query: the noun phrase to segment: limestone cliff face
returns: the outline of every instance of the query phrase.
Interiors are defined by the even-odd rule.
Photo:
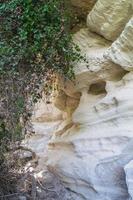
[[[133,0],[98,0],[92,10],[87,17],[87,27],[78,31],[74,36],[74,42],[80,46],[82,55],[86,55],[88,62],[82,62],[75,64],[76,83],[67,82],[59,77],[60,87],[60,92],[56,100],[55,105],[61,110],[67,113],[67,117],[57,129],[49,143],[48,152],[48,159],[47,164],[49,169],[58,176],[65,186],[78,195],[76,200],[129,200],[133,199],[133,114],[133,17]]]

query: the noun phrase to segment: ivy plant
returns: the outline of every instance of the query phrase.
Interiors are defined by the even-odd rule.
[[[54,74],[58,73],[70,79],[74,77],[73,67],[72,63],[81,59],[79,48],[72,43],[72,36],[70,28],[71,21],[71,17],[66,0],[2,0],[0,3],[0,95],[0,106],[1,110],[0,114],[0,118],[6,127],[10,132],[18,132],[18,127],[20,127],[20,117],[23,118],[24,125],[26,124],[30,116],[30,107],[32,103],[37,101],[41,96],[40,89],[43,83],[45,86],[44,90],[46,95],[50,93],[52,82],[54,79]]]

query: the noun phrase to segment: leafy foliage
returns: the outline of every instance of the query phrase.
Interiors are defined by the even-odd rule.
[[[5,67],[11,70],[24,70],[23,68],[30,71],[39,72],[43,70],[47,71],[48,69],[52,69],[70,77],[72,76],[72,66],[70,65],[70,61],[74,61],[78,58],[77,53],[73,50],[73,46],[70,44],[71,38],[69,27],[70,23],[69,14],[66,8],[66,2],[61,0],[12,0],[5,3],[1,3],[0,9],[1,17],[1,40],[0,44],[1,48],[1,64],[0,68],[1,72],[5,71]],[[78,50],[78,48],[75,49]]]
[[[0,3],[0,14],[1,12],[0,21],[0,63],[1,101],[1,105],[4,115],[6,110],[6,120],[5,124],[11,124],[7,127],[10,127],[10,131],[14,128],[16,132],[16,124],[18,124],[20,116],[24,113],[24,109],[29,114],[27,110],[27,103],[32,94],[32,100],[35,101],[41,97],[40,86],[45,80],[45,93],[48,94],[51,88],[54,77],[53,73],[59,73],[68,78],[72,78],[74,76],[72,64],[75,61],[81,58],[78,47],[72,43],[72,36],[70,32],[70,14],[67,8],[67,2],[60,0],[7,0]],[[1,118],[5,117],[1,114]]]

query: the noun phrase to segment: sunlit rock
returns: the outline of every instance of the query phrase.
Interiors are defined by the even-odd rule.
[[[79,105],[72,117],[73,123],[71,127],[60,134],[55,134],[49,144],[49,153],[48,166],[51,171],[60,177],[60,179],[64,182],[65,186],[69,188],[80,196],[80,199],[93,200],[101,200],[105,199],[116,200],[128,200],[129,195],[127,188],[124,167],[129,161],[133,159],[132,148],[133,150],[133,123],[132,125],[133,117],[133,74],[131,73],[124,77],[121,81],[115,82],[107,82],[105,88],[106,93],[102,90],[97,94],[91,94],[91,91],[83,90]]]
[[[118,65],[112,62],[104,57],[104,54],[107,50],[111,44],[111,43],[100,36],[94,33],[92,33],[85,28],[86,29],[82,29],[75,34],[74,37],[74,42],[79,46],[81,51],[81,55],[85,58],[85,62],[84,60],[80,60],[80,62],[75,64],[75,68],[74,68],[76,76],[76,83],[75,87],[76,91],[82,91],[82,88],[87,87],[85,86],[89,87],[89,85],[98,81],[111,80],[115,81],[120,80],[123,75],[125,74],[125,70],[123,69]]]
[[[45,99],[42,99],[36,103],[34,108],[32,117],[32,121],[37,122],[48,122],[60,120],[63,118],[62,113],[62,112],[53,105],[53,103],[48,101],[44,98]]]
[[[56,118],[61,120],[51,128],[47,130],[46,120],[48,115],[45,108],[40,110],[45,112],[41,115],[40,119],[45,122],[44,126],[39,124],[36,126],[37,132],[41,131],[40,135],[30,142],[31,146],[41,158],[45,157],[45,159],[41,159],[41,169],[47,160],[48,169],[60,179],[64,186],[76,195],[75,200],[129,200],[133,199],[132,182],[133,138],[133,64],[133,46],[132,42],[133,28],[132,22],[133,8],[133,0],[120,0],[116,1],[102,0],[98,0],[94,7],[87,17],[87,28],[80,29],[73,37],[73,41],[80,47],[81,53],[84,59],[74,64],[75,78],[75,82],[66,79],[62,77],[58,77],[58,83],[59,89],[54,101],[54,105],[60,110],[61,118]],[[44,133],[48,133],[50,129],[50,140],[48,146],[48,152],[43,155],[44,143],[46,146]],[[86,5],[87,1],[78,1],[72,0],[76,7]],[[54,116],[59,116],[55,112],[51,110],[50,119]]]
[[[132,16],[133,14],[132,0],[111,0],[113,1],[107,0],[98,0],[91,12],[89,14],[87,18],[87,25],[90,30],[95,32],[101,35],[107,39],[110,40],[114,41],[120,34],[123,30],[126,24]]]

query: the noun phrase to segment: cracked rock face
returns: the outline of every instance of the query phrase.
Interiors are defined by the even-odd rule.
[[[71,111],[65,120],[61,123],[49,142],[48,149],[48,156],[47,165],[50,170],[59,177],[63,184],[77,195],[79,200],[133,200],[133,194],[132,186],[133,180],[133,93],[133,34],[133,24],[132,20],[133,8],[133,0],[120,0],[116,1],[102,0],[98,1],[88,16],[87,21],[87,28],[82,29],[74,35],[74,42],[80,46],[81,54],[86,56],[87,62],[81,62],[76,64],[74,69],[76,76],[75,84],[68,82],[64,83],[60,80],[62,93],[58,96],[57,107],[65,112],[69,109]],[[72,100],[68,105],[67,99]]]

